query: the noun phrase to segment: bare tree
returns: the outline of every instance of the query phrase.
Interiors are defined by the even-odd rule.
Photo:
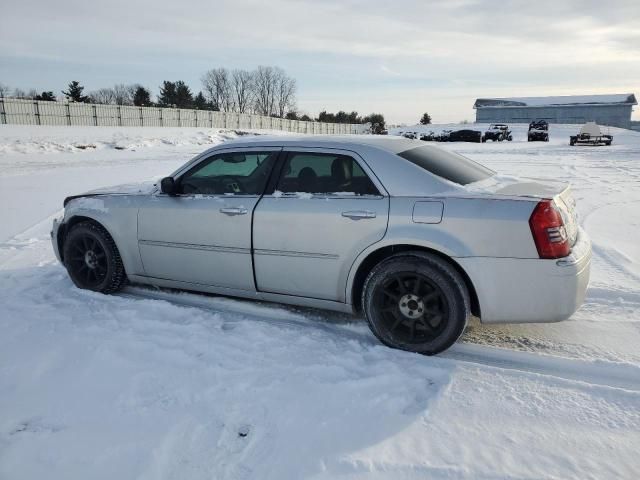
[[[10,87],[0,82],[0,98],[4,98],[4,97],[9,95],[10,89]]]
[[[283,118],[288,111],[295,110],[295,100],[296,84],[295,79],[288,76],[284,70],[278,67],[264,66],[259,66],[253,74],[254,78],[254,108],[256,112],[262,115],[275,115]]]
[[[231,86],[230,76],[227,69],[222,67],[207,71],[203,76],[201,80],[208,99],[219,111],[233,111],[234,107],[234,97]]]
[[[254,109],[256,113],[268,116],[274,113],[276,82],[276,68],[269,66],[259,66],[254,73]]]
[[[286,113],[289,111],[295,110],[295,103],[296,81],[291,77],[287,76],[283,70],[277,68],[276,87],[276,101],[277,113],[279,117],[284,118]]]
[[[98,90],[93,92],[88,95],[92,103],[101,104],[107,104],[107,105],[116,103],[114,89],[110,88],[102,88]]]
[[[252,72],[245,70],[237,69],[232,71],[231,76],[231,90],[236,111],[240,113],[245,113],[249,110],[253,98],[254,76]]]
[[[27,96],[26,95],[25,91],[19,88],[15,88],[13,93],[13,97],[19,98],[23,98]]]
[[[89,97],[92,103],[112,105],[134,105],[134,96],[138,86],[137,84],[128,85],[122,84],[117,84],[111,88],[102,88],[89,94]]]
[[[113,88],[114,100],[115,105],[133,105],[133,96],[135,92],[137,85],[116,84]]]

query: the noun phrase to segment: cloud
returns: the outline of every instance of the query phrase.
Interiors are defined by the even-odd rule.
[[[3,7],[3,27],[0,31],[0,76],[3,82],[51,89],[45,78],[27,78],[28,66],[40,61],[52,71],[58,69],[74,76],[81,75],[89,88],[97,88],[109,82],[143,82],[155,87],[164,79],[184,78],[197,90],[201,73],[206,69],[220,65],[250,68],[259,64],[279,64],[298,79],[300,106],[310,111],[321,102],[341,108],[367,111],[391,109],[394,120],[409,121],[422,110],[438,105],[432,116],[449,121],[473,117],[471,106],[475,96],[572,92],[585,93],[600,91],[639,91],[640,67],[640,1],[614,0],[604,5],[593,0],[515,0],[504,2],[477,0],[450,0],[445,2],[362,0],[273,0],[161,2],[146,0],[112,0],[105,2],[28,0],[9,4]],[[353,104],[332,102],[332,98]],[[448,108],[441,99],[448,98]]]

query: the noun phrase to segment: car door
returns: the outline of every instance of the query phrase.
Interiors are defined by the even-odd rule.
[[[384,190],[363,160],[353,152],[329,149],[285,148],[283,166],[274,187],[264,195],[255,209],[253,234],[254,252],[254,266],[258,291],[338,301],[345,301],[345,286],[349,270],[358,254],[384,236],[388,219],[389,202]]]
[[[204,158],[176,177],[177,195],[170,195],[159,193],[153,196],[138,210],[138,241],[140,253],[146,275],[151,277],[244,290],[255,290],[251,253],[251,226],[253,210],[263,192],[281,148],[249,148],[219,151]]]

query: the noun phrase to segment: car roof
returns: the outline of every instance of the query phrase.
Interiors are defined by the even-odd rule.
[[[399,136],[377,135],[368,135],[265,135],[247,136],[226,142],[222,145],[232,147],[282,146],[286,147],[325,148],[356,149],[363,146],[376,148],[391,153],[396,154],[425,144],[421,141],[409,139]]]
[[[410,139],[398,136],[376,135],[357,135],[267,135],[245,136],[216,145],[197,156],[174,172],[173,176],[189,168],[193,163],[214,152],[238,148],[267,147],[335,149],[354,152],[361,156],[379,179],[389,194],[393,196],[423,196],[462,188],[462,187],[437,176],[401,157],[396,154],[415,148],[429,149],[439,153],[441,148],[418,139]]]

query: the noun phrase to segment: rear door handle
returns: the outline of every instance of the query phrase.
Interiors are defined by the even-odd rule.
[[[243,207],[222,207],[224,208],[220,208],[220,212],[230,216],[240,215],[244,215],[248,213],[247,209]]]
[[[348,218],[355,220],[363,219],[374,218],[376,217],[376,213],[371,211],[344,211],[346,212],[342,212],[342,216]]]

